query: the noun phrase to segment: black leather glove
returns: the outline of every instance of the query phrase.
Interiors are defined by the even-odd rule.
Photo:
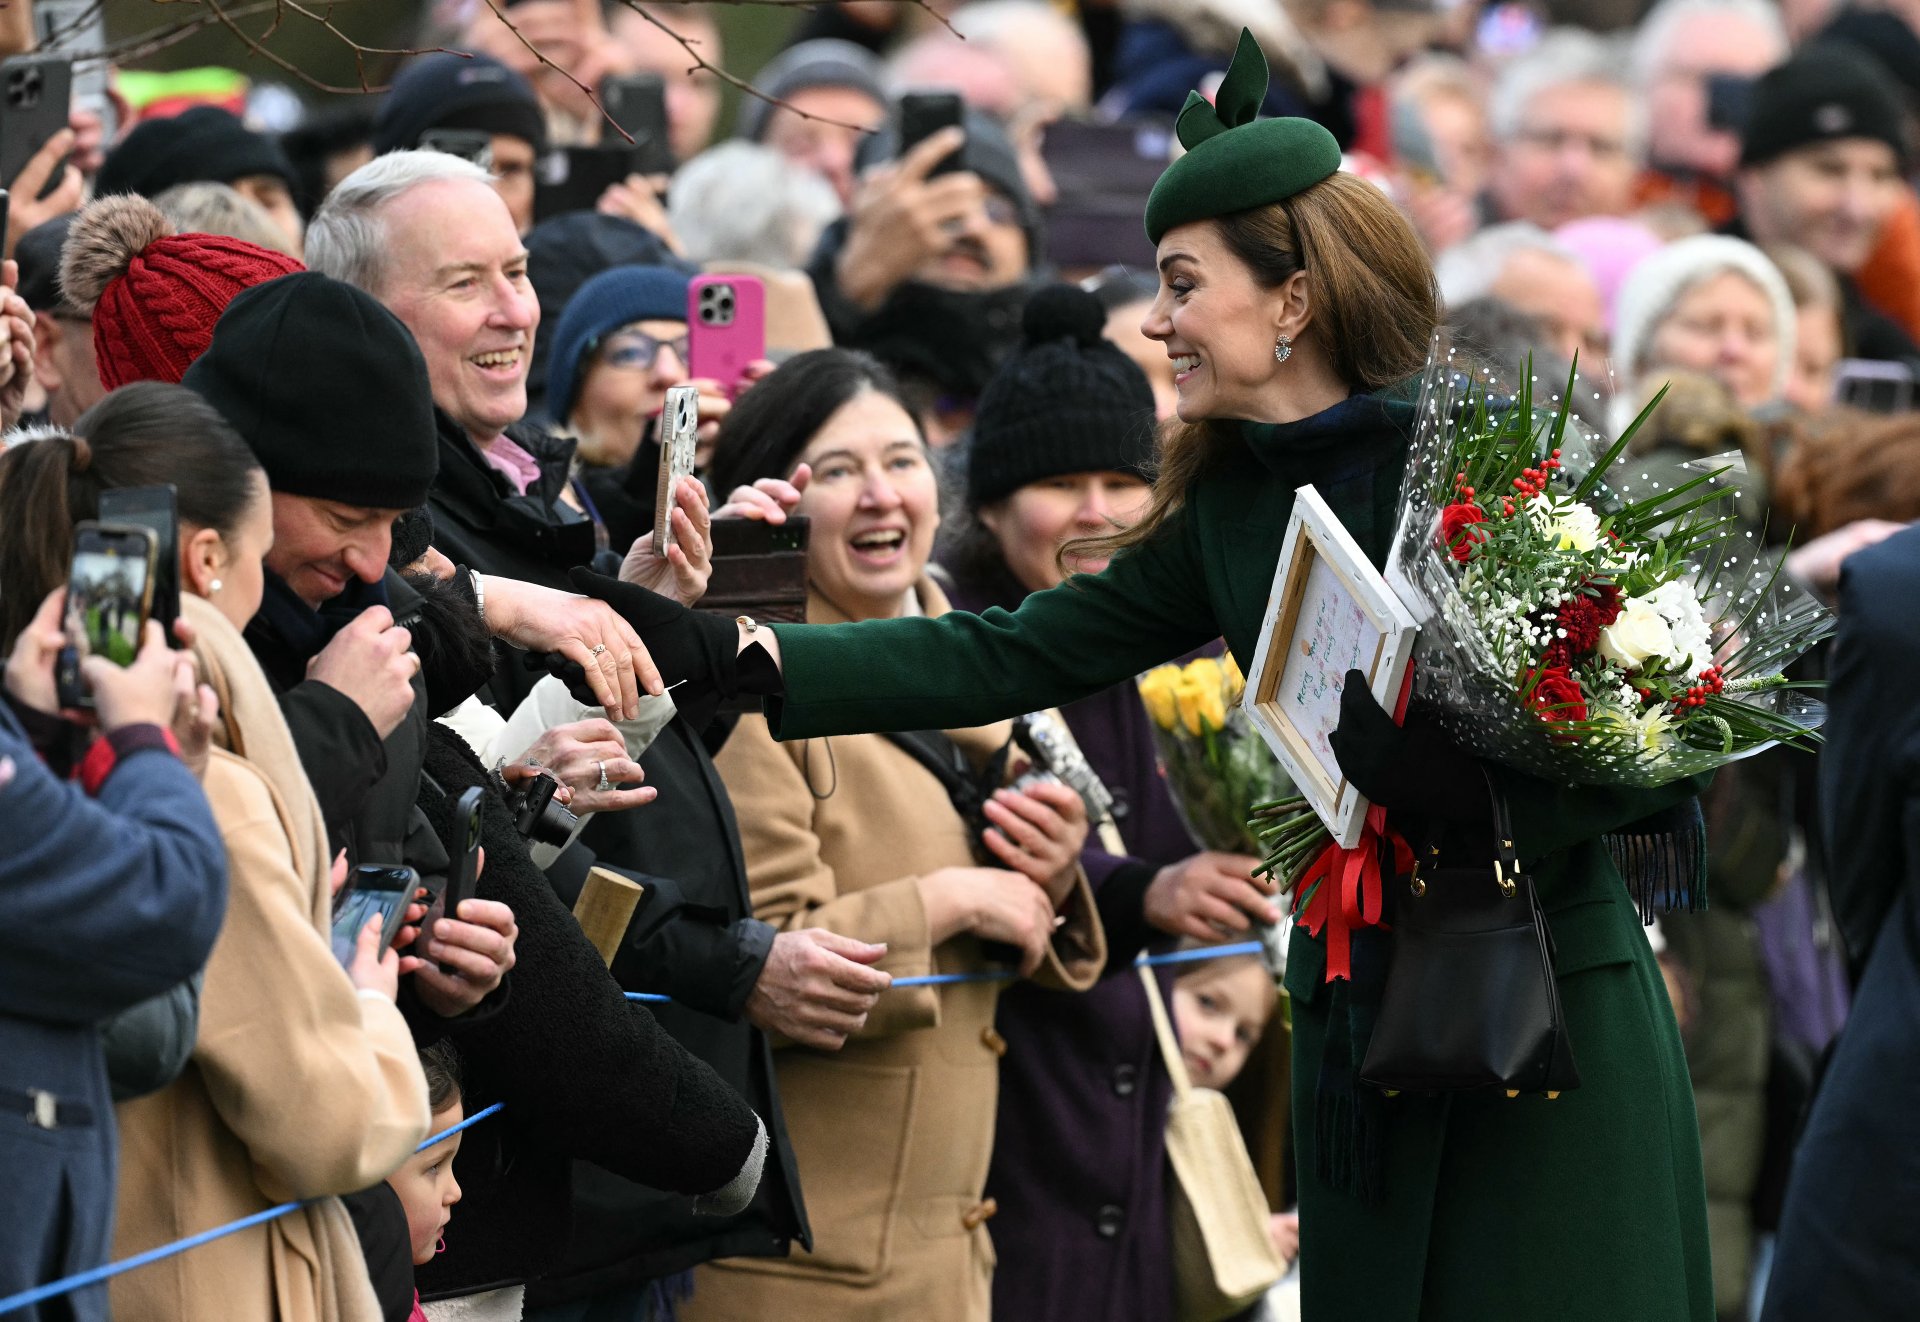
[[[1358,670],[1348,671],[1341,695],[1340,722],[1328,739],[1343,773],[1372,802],[1390,810],[1401,810],[1465,822],[1491,821],[1491,800],[1484,775],[1475,759],[1455,746],[1431,719],[1412,713],[1404,726],[1398,725],[1372,696],[1365,676]]]
[[[735,698],[742,691],[738,625],[731,619],[705,614],[651,590],[579,568],[571,569],[568,580],[577,592],[607,602],[628,621],[643,641],[665,683],[671,687],[676,707],[695,730],[702,728],[710,721],[721,703]]]

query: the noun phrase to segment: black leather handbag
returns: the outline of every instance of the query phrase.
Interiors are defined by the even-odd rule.
[[[1531,879],[1520,869],[1505,799],[1489,776],[1496,836],[1493,867],[1438,868],[1439,849],[1431,844],[1417,861],[1393,916],[1391,956],[1380,1008],[1361,1071],[1362,1081],[1392,1091],[1461,1091],[1491,1088],[1555,1096],[1580,1084],[1553,970],[1551,935]]]

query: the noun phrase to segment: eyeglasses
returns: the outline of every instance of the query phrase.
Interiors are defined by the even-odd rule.
[[[596,340],[589,353],[599,353],[599,363],[623,370],[645,371],[653,368],[661,348],[670,348],[683,364],[688,360],[689,336],[685,333],[669,339],[661,339],[639,330],[621,330],[602,342]]]

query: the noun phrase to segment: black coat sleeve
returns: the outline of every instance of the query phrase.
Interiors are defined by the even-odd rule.
[[[307,679],[280,694],[280,705],[331,836],[362,813],[374,788],[386,773],[387,761],[385,746],[368,717],[350,698],[322,682]]]
[[[448,1021],[446,1032],[485,1091],[503,1101],[532,1142],[563,1155],[581,1158],[655,1189],[698,1195],[726,1187],[751,1163],[761,1126],[752,1109],[708,1067],[666,1034],[643,1004],[628,1002],[579,926],[528,855],[502,800],[490,791],[483,807],[483,840],[488,862],[476,889],[480,897],[508,903],[519,925],[513,995],[499,1013],[480,1023]],[[421,804],[441,832],[451,833],[451,796],[488,780],[476,759],[454,733],[436,725],[430,736],[427,769],[446,795],[424,785]]]
[[[1828,859],[1828,882],[1836,917],[1855,965],[1862,965],[1900,887],[1908,885],[1916,862],[1908,848],[1911,816],[1920,797],[1920,703],[1914,702],[1910,679],[1920,664],[1920,626],[1911,613],[1911,603],[1920,596],[1920,528],[1901,533],[1848,559],[1841,580],[1839,632],[1832,651],[1828,715],[1820,775]]]

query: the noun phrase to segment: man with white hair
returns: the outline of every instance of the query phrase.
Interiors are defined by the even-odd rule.
[[[1662,0],[1642,23],[1631,50],[1631,72],[1647,108],[1649,171],[1641,190],[1643,198],[1681,201],[1715,226],[1728,222],[1736,211],[1730,185],[1738,164],[1741,129],[1752,81],[1785,58],[1789,46],[1778,8],[1767,0]]]
[[[1490,199],[1498,219],[1529,221],[1548,229],[1588,216],[1624,214],[1631,206],[1635,179],[1645,155],[1645,119],[1633,90],[1620,71],[1620,60],[1610,43],[1579,30],[1558,29],[1548,33],[1534,50],[1514,61],[1502,73],[1492,95],[1489,113],[1497,158],[1490,176]]]
[[[1604,307],[1597,284],[1573,252],[1557,242],[1548,232],[1529,222],[1519,221],[1493,226],[1442,253],[1435,266],[1444,308],[1452,311],[1478,299],[1493,299],[1535,320],[1549,329],[1550,347],[1569,360],[1578,355],[1590,374],[1598,372],[1605,353]],[[1509,371],[1518,364],[1500,364]]]

